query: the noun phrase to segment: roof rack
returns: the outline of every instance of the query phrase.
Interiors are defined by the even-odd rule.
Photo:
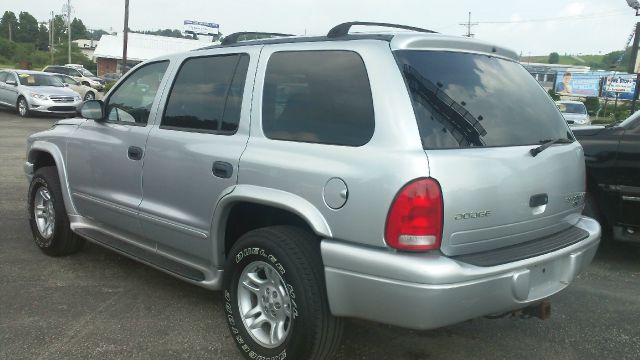
[[[233,44],[238,42],[240,37],[248,35],[257,37],[255,39],[260,39],[274,37],[285,37],[296,36],[291,34],[274,33],[266,32],[238,32],[225,36],[221,42],[221,45],[228,45]]]
[[[368,22],[363,22],[355,21],[353,22],[347,22],[337,25],[331,29],[327,35],[328,38],[333,38],[340,37],[348,35],[350,28],[355,25],[374,26],[394,28],[413,31],[427,33],[437,33],[436,31],[415,27],[403,25],[393,24],[388,23]]]

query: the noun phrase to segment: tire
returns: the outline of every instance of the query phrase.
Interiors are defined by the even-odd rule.
[[[53,166],[39,168],[35,173],[29,188],[29,221],[35,244],[39,247],[41,251],[50,256],[62,256],[72,254],[81,250],[85,243],[84,239],[75,234],[71,231],[68,217],[65,209],[57,168]]]
[[[233,339],[246,359],[310,359],[317,360],[333,358],[340,341],[343,326],[342,319],[332,316],[329,310],[319,243],[315,236],[300,228],[285,226],[273,226],[252,231],[242,236],[231,249],[224,271],[224,290],[225,314]],[[268,320],[256,329],[250,331],[249,327],[261,319]],[[278,320],[284,325],[275,327],[270,324]],[[254,313],[251,317],[244,318],[241,313],[245,314]],[[280,330],[272,336],[272,328]],[[248,286],[240,285],[240,278]]]
[[[86,101],[95,100],[95,95],[92,91],[88,91],[85,95],[83,101]]]
[[[26,118],[30,116],[30,112],[28,103],[24,97],[20,96],[16,104],[16,110],[19,116]]]

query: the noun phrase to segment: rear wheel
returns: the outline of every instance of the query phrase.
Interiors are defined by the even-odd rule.
[[[29,188],[29,205],[30,225],[35,244],[46,254],[52,256],[61,256],[74,253],[82,249],[85,241],[71,231],[67,214],[65,208],[56,167],[50,166],[38,169],[34,175]]]
[[[21,117],[29,117],[30,113],[29,107],[28,103],[24,97],[19,97],[16,105],[16,109],[18,113]]]
[[[225,269],[224,291],[226,318],[236,345],[247,359],[263,358],[328,359],[333,356],[338,347],[342,331],[342,320],[331,315],[328,304],[318,240],[308,232],[296,227],[276,226],[252,231],[242,236],[234,245],[230,253]]]

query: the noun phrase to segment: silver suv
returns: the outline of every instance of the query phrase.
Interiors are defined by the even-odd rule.
[[[128,72],[102,101],[86,101],[77,119],[59,121],[55,127],[28,138],[29,205],[34,242],[48,255],[64,255],[80,250],[85,239],[110,248],[191,283],[223,292],[225,318],[241,352],[249,359],[328,359],[338,346],[344,317],[354,317],[416,329],[431,329],[486,315],[497,315],[519,310],[545,318],[545,300],[567,287],[592,260],[600,240],[600,225],[581,214],[585,187],[584,154],[552,100],[518,62],[515,52],[477,40],[435,34],[427,30],[384,24],[414,31],[401,33],[349,34],[350,26],[370,23],[340,24],[323,37],[285,37],[239,42],[239,34],[229,35],[221,45],[148,61]]]

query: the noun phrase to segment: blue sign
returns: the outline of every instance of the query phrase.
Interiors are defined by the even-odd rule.
[[[599,96],[600,82],[602,75],[590,73],[575,73],[559,71],[556,77],[556,82],[554,88],[556,93],[563,95],[567,95],[585,97],[595,97]]]

